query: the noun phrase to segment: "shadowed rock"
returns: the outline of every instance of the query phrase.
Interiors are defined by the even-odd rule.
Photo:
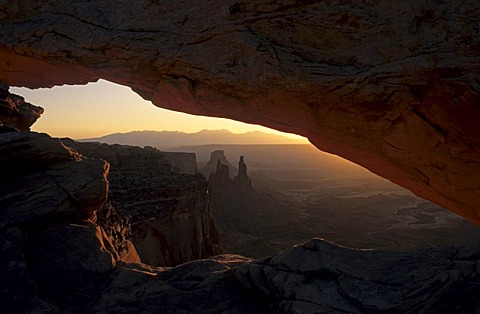
[[[102,276],[108,275],[112,272],[118,258],[116,251],[107,238],[103,230],[98,225],[88,222],[82,222],[75,224],[61,224],[50,227],[38,226],[29,229],[28,259],[29,271],[36,282],[39,296],[62,307],[83,304],[89,301],[97,295],[102,287]]]
[[[247,172],[247,167],[244,161],[244,156],[241,156],[238,165],[238,173],[236,177],[234,179],[234,184],[248,187],[252,185],[251,180],[248,175]]]
[[[232,166],[225,155],[225,152],[222,150],[215,150],[210,153],[210,158],[205,166],[201,168],[199,172],[202,173],[205,178],[209,178],[211,174],[216,172],[218,168],[218,162],[219,162],[224,165],[225,165],[229,168],[229,172],[232,171],[232,173],[236,173],[236,168]]]
[[[79,142],[66,139],[63,141],[86,156],[106,159],[111,165],[111,170],[109,175],[110,187],[109,198],[112,202],[101,211],[101,215],[116,212],[111,217],[117,217],[118,224],[114,224],[114,228],[105,227],[111,236],[118,235],[121,239],[128,233],[143,263],[155,266],[173,266],[196,259],[205,258],[214,254],[218,239],[211,212],[210,196],[207,190],[207,181],[199,174],[184,174],[172,173],[172,166],[163,153],[151,147],[142,148],[134,146]],[[128,247],[128,242],[124,243],[120,241],[117,249]],[[114,229],[121,229],[124,224],[124,232],[117,233]],[[112,203],[115,208],[112,212]]]
[[[462,249],[450,247],[423,250],[401,253],[397,252],[356,250],[338,246],[319,239],[315,239],[303,245],[299,245],[267,259],[252,261],[236,256],[222,256],[212,259],[192,262],[170,269],[153,268],[141,265],[124,264],[117,267],[109,285],[90,310],[102,312],[117,311],[130,311],[140,308],[145,311],[166,313],[176,311],[211,313],[225,312],[232,313],[325,313],[334,312],[357,313],[398,313],[439,312],[446,313],[454,311],[474,312],[479,309],[480,275],[477,269],[477,262],[480,257],[480,246]]]
[[[40,107],[31,104],[26,102],[23,97],[8,92],[9,88],[0,82],[0,132],[15,131],[15,130],[24,131],[28,131],[31,125],[40,117],[44,110]]]
[[[3,175],[0,179],[0,229],[7,226],[33,222],[38,219],[43,219],[46,215],[63,219],[91,218],[96,210],[102,207],[107,197],[108,182],[106,178],[110,166],[103,160],[97,159],[87,159],[62,144],[58,139],[54,139],[45,134],[29,132],[13,132],[0,135],[0,171]]]
[[[0,271],[2,295],[0,299],[2,310],[13,313],[34,311],[47,312],[57,312],[57,304],[81,304],[85,299],[89,300],[98,290],[101,285],[98,276],[102,274],[110,274],[118,257],[99,226],[85,220],[95,218],[95,212],[102,207],[107,197],[108,183],[106,177],[110,166],[102,159],[87,159],[46,134],[30,132],[11,132],[0,134],[0,223]],[[87,293],[81,290],[88,287],[92,289]]]

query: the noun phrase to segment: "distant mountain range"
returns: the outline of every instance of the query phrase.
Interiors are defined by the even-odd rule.
[[[219,144],[305,144],[308,142],[297,139],[294,139],[279,135],[266,133],[258,131],[236,134],[224,129],[220,130],[203,130],[196,133],[187,133],[176,131],[134,131],[126,133],[117,133],[95,138],[82,139],[77,141],[85,142],[90,141],[111,144],[119,144],[141,146],[152,146],[162,148],[172,148],[181,146],[196,145]]]

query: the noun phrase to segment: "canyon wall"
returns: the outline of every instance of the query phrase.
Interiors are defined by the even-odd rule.
[[[109,177],[110,186],[109,193],[109,206],[113,206],[120,217],[127,217],[131,228],[131,239],[143,263],[155,266],[172,266],[196,259],[204,258],[213,255],[218,244],[218,239],[212,216],[210,200],[207,183],[201,175],[172,173],[172,165],[165,157],[165,153],[152,148],[142,148],[133,146],[80,142],[64,139],[63,142],[86,156],[100,158],[108,161],[111,165]]]
[[[20,96],[9,94],[6,88],[0,96],[0,106],[11,105],[10,110],[0,110],[0,116],[3,126],[0,136],[0,228],[0,267],[1,287],[0,302],[2,310],[10,313],[41,312],[55,312],[59,310],[52,304],[61,304],[67,310],[70,304],[76,304],[86,302],[96,295],[104,283],[105,276],[111,273],[119,260],[118,254],[101,227],[94,223],[97,211],[101,209],[107,198],[109,164],[103,160],[86,158],[65,145],[59,140],[44,134],[27,131],[32,123],[39,117],[43,109],[24,102]],[[132,251],[131,258],[136,254]]]
[[[34,88],[65,84],[81,84],[102,78],[128,86],[144,98],[161,107],[196,114],[224,117],[262,125],[306,136],[320,149],[349,159],[427,199],[479,223],[480,200],[477,193],[480,184],[479,107],[480,41],[478,19],[480,9],[475,1],[398,0],[380,1],[257,1],[251,4],[234,0],[196,1],[192,2],[139,0],[134,7],[129,1],[103,2],[51,1],[47,2],[7,0],[0,2],[0,80],[10,85]]]
[[[181,173],[190,174],[194,174],[198,173],[198,168],[196,158],[196,153],[176,152],[168,152],[162,151],[165,158],[167,160],[172,164],[174,172]]]

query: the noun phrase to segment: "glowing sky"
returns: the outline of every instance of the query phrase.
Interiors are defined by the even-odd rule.
[[[31,90],[26,88],[10,88],[11,92],[22,96],[29,102],[44,108],[45,112],[42,116],[32,127],[32,131],[44,132],[56,137],[70,137],[75,139],[96,137],[114,133],[138,130],[156,130],[181,131],[189,133],[197,132],[203,129],[226,129],[235,133],[243,133],[253,131],[260,131],[268,133],[280,134],[288,137],[306,141],[304,138],[296,135],[284,133],[257,125],[248,124],[226,119],[197,116],[176,112],[157,107],[143,99],[128,88],[103,80],[81,86],[61,86],[48,89]]]

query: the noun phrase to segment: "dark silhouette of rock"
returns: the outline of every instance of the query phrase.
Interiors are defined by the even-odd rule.
[[[475,24],[478,16],[478,3],[474,1],[395,0],[370,2],[320,1],[274,2],[262,0],[249,3],[218,0],[198,3],[194,6],[175,1],[144,1],[132,7],[127,0],[104,3],[67,0],[48,4],[48,10],[39,2],[31,0],[23,1],[20,7],[15,0],[7,0],[0,3],[0,80],[12,86],[41,87],[73,83],[82,84],[102,78],[127,86],[158,106],[199,115],[222,117],[258,124],[305,136],[320,149],[347,158],[433,202],[480,224],[478,188],[480,175],[479,156],[480,119],[478,78],[480,59],[478,48],[480,41]]]
[[[217,160],[217,164],[215,172],[211,173],[208,181],[210,186],[221,186],[228,185],[232,184],[232,180],[230,177],[230,171],[228,165],[222,164],[220,160]]]
[[[117,253],[100,226],[89,222],[81,222],[73,224],[61,224],[53,226],[37,226],[29,230],[28,255],[27,262],[30,274],[35,281],[38,295],[43,299],[64,308],[87,303],[99,293],[105,281],[113,270],[118,259]]]
[[[175,311],[210,313],[216,312],[231,313],[325,313],[334,312],[357,313],[444,313],[459,312],[474,313],[480,306],[478,281],[480,277],[477,267],[480,251],[479,245],[468,248],[447,247],[406,252],[356,250],[344,248],[317,238],[303,245],[296,246],[272,257],[254,261],[233,255],[219,256],[213,259],[190,262],[171,269],[154,268],[142,265],[122,264],[115,271],[109,284],[89,310],[93,312],[131,311],[140,308],[144,311],[169,313]]]
[[[224,151],[222,150],[215,150],[210,153],[210,158],[205,166],[200,169],[199,171],[205,178],[209,178],[212,173],[216,173],[218,169],[218,163],[222,164],[227,166],[229,170],[227,171],[231,171],[234,173],[236,172],[236,168],[231,165],[231,164],[226,157]],[[228,177],[230,178],[229,174]]]
[[[136,172],[147,171],[158,173],[160,175],[166,174],[167,175],[172,172],[172,165],[164,156],[161,152],[154,148],[150,147],[145,149],[135,146],[121,145],[117,144],[111,145],[99,143],[88,143],[76,142],[65,137],[62,142],[87,156],[95,158],[102,158],[108,161],[113,169],[129,169],[130,172]]]
[[[28,131],[33,123],[40,117],[44,110],[41,107],[35,106],[25,101],[24,97],[9,93],[9,89],[7,85],[3,84],[0,84],[0,131],[3,132],[19,130],[22,131]]]
[[[107,175],[110,166],[102,159],[88,159],[62,144],[58,139],[54,139],[45,134],[24,131],[0,134],[0,192],[0,237],[1,253],[0,262],[1,292],[0,303],[3,311],[11,313],[36,311],[45,312],[59,312],[58,305],[75,307],[94,296],[100,289],[99,275],[111,273],[118,256],[99,226],[86,220],[95,220],[95,214],[103,205],[106,199],[108,187]]]
[[[209,178],[209,182],[210,186],[214,187],[218,187],[231,185],[251,187],[251,180],[248,176],[247,171],[247,167],[244,161],[244,156],[241,156],[240,158],[237,175],[232,180],[230,177],[230,169],[236,170],[228,161],[223,150],[216,150],[211,153],[211,157],[206,166],[201,169],[200,171],[204,176]],[[215,168],[212,166],[215,162]]]
[[[172,165],[174,172],[181,173],[190,174],[194,174],[198,173],[198,169],[197,164],[196,157],[195,153],[177,152],[168,152],[162,151],[163,156],[164,155],[165,159],[169,161]]]
[[[252,185],[251,183],[251,179],[249,177],[247,173],[247,167],[244,161],[244,156],[241,156],[239,162],[238,173],[236,177],[234,179],[234,184],[248,187]]]
[[[13,132],[0,135],[0,184],[0,228],[32,222],[47,216],[62,219],[91,219],[106,201],[108,185],[106,177],[110,166],[105,161],[98,159],[87,159],[74,151],[64,146],[58,139],[54,139],[45,134],[29,132]]]
[[[25,240],[26,232],[17,226],[8,228],[3,228],[0,232],[0,276],[2,279],[1,284],[0,303],[4,310],[20,310],[26,308],[27,304],[35,298],[35,282],[31,279],[25,259]]]

